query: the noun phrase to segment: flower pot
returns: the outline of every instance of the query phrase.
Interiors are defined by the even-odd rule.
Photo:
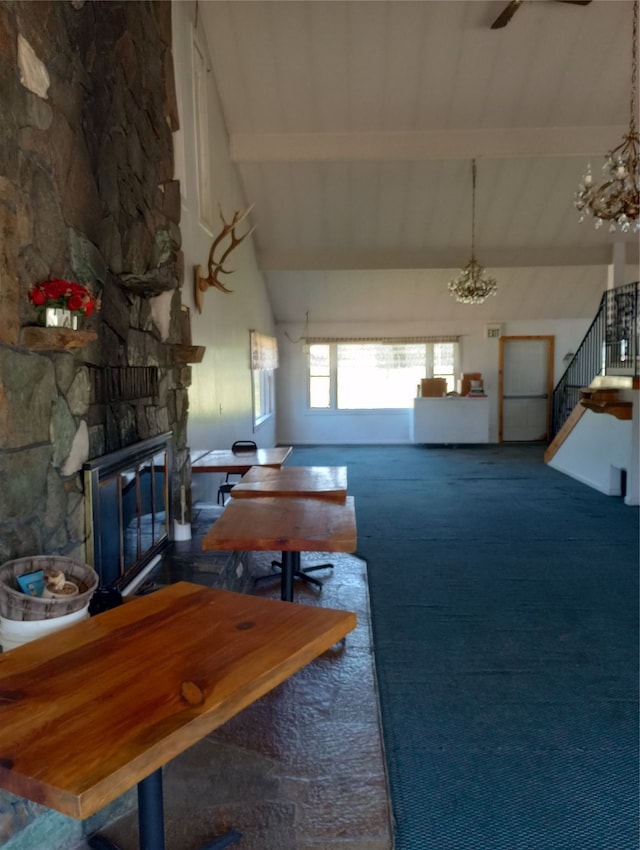
[[[70,310],[61,308],[45,307],[45,327],[60,327],[73,329],[77,329],[78,324],[77,315]]]

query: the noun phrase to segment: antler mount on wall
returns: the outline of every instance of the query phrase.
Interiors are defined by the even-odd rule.
[[[231,274],[232,270],[224,268],[224,263],[232,251],[254,231],[254,226],[241,236],[237,236],[236,228],[251,212],[253,205],[242,211],[236,211],[230,222],[226,221],[220,208],[220,214],[223,224],[223,228],[214,240],[211,247],[207,266],[208,276],[203,278],[203,270],[201,265],[195,266],[195,301],[198,312],[202,312],[204,292],[210,287],[214,287],[225,293],[233,292],[222,281],[219,276]],[[217,260],[216,251],[228,237],[230,242],[222,252]]]
[[[501,13],[491,25],[491,29],[500,29],[506,26],[511,20],[523,2],[523,0],[509,0]],[[557,0],[557,2],[563,2],[571,5],[584,6],[590,5],[593,0]]]

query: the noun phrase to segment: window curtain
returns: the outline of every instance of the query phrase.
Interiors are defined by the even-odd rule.
[[[336,344],[338,368],[362,368],[366,367],[384,369],[425,368],[427,358],[425,348],[425,344],[442,343],[458,343],[459,336],[425,336],[423,337],[377,338],[307,338],[307,344]]]
[[[338,369],[347,368],[404,369],[417,367],[424,370],[426,363],[426,352],[424,343],[416,344],[408,344],[350,343],[350,344],[337,344],[337,361]]]
[[[461,336],[457,335],[421,335],[423,336],[400,337],[334,337],[328,336],[310,337],[306,337],[306,342],[308,345],[317,344],[329,344],[334,343],[341,344],[345,343],[362,344],[368,343],[375,344],[395,344],[399,345],[433,343],[459,342]]]
[[[251,364],[251,369],[257,371],[266,371],[275,370],[278,366],[278,350],[277,341],[275,337],[268,336],[252,330],[250,334]]]

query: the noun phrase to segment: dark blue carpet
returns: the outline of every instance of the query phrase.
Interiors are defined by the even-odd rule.
[[[349,491],[356,498],[359,555],[367,561],[381,709],[396,829],[397,850],[638,850],[638,596],[639,544],[638,509],[603,495],[545,466],[541,445],[450,448],[412,446],[296,448],[290,464],[348,465]]]

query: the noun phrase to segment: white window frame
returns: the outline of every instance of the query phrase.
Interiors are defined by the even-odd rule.
[[[185,144],[185,132],[183,128],[183,116],[179,113],[179,128],[173,131],[174,157],[174,179],[179,181],[182,204],[186,203],[188,197],[186,167]],[[182,31],[178,34],[174,29],[174,37],[172,43],[173,63],[175,68],[182,68],[184,64],[184,58],[183,35]],[[175,85],[180,86],[183,82],[182,77],[176,74]],[[178,95],[178,106],[179,112],[181,106],[180,99]],[[191,26],[188,33],[192,34]],[[178,89],[175,94],[180,94]]]
[[[253,425],[254,431],[275,415],[275,370],[278,364],[278,356],[277,341],[274,337],[259,333],[255,330],[250,330],[249,337],[253,417]]]
[[[253,425],[254,431],[256,430],[275,415],[275,374],[273,369],[252,369],[252,394],[253,416]]]
[[[454,352],[454,364],[449,391],[455,390],[456,377],[460,372],[460,366],[461,358],[459,337],[445,337],[441,338],[410,340],[412,339],[398,339],[360,340],[356,339],[342,340],[319,339],[309,340],[306,347],[307,356],[306,371],[306,387],[307,409],[315,413],[326,411],[342,413],[353,413],[354,411],[411,409],[413,402],[413,397],[407,400],[406,408],[388,407],[384,406],[377,408],[354,408],[338,407],[338,381],[337,350],[339,345],[368,343],[391,344],[413,344],[417,342],[425,345],[425,373],[422,377],[427,378],[440,377],[438,373],[434,371],[434,346],[439,343],[451,343],[455,345]],[[321,344],[329,345],[329,358],[330,362],[329,377],[330,382],[329,395],[329,407],[312,407],[311,402],[311,392],[310,345]]]
[[[329,378],[329,406],[312,406],[311,401],[311,382],[312,378],[311,373],[310,346],[306,346],[305,350],[307,354],[306,373],[307,377],[306,384],[307,409],[315,411],[330,410],[337,410],[337,360],[335,348],[331,349],[331,344],[327,342],[317,343],[329,346],[329,375],[312,376],[315,377]]]

